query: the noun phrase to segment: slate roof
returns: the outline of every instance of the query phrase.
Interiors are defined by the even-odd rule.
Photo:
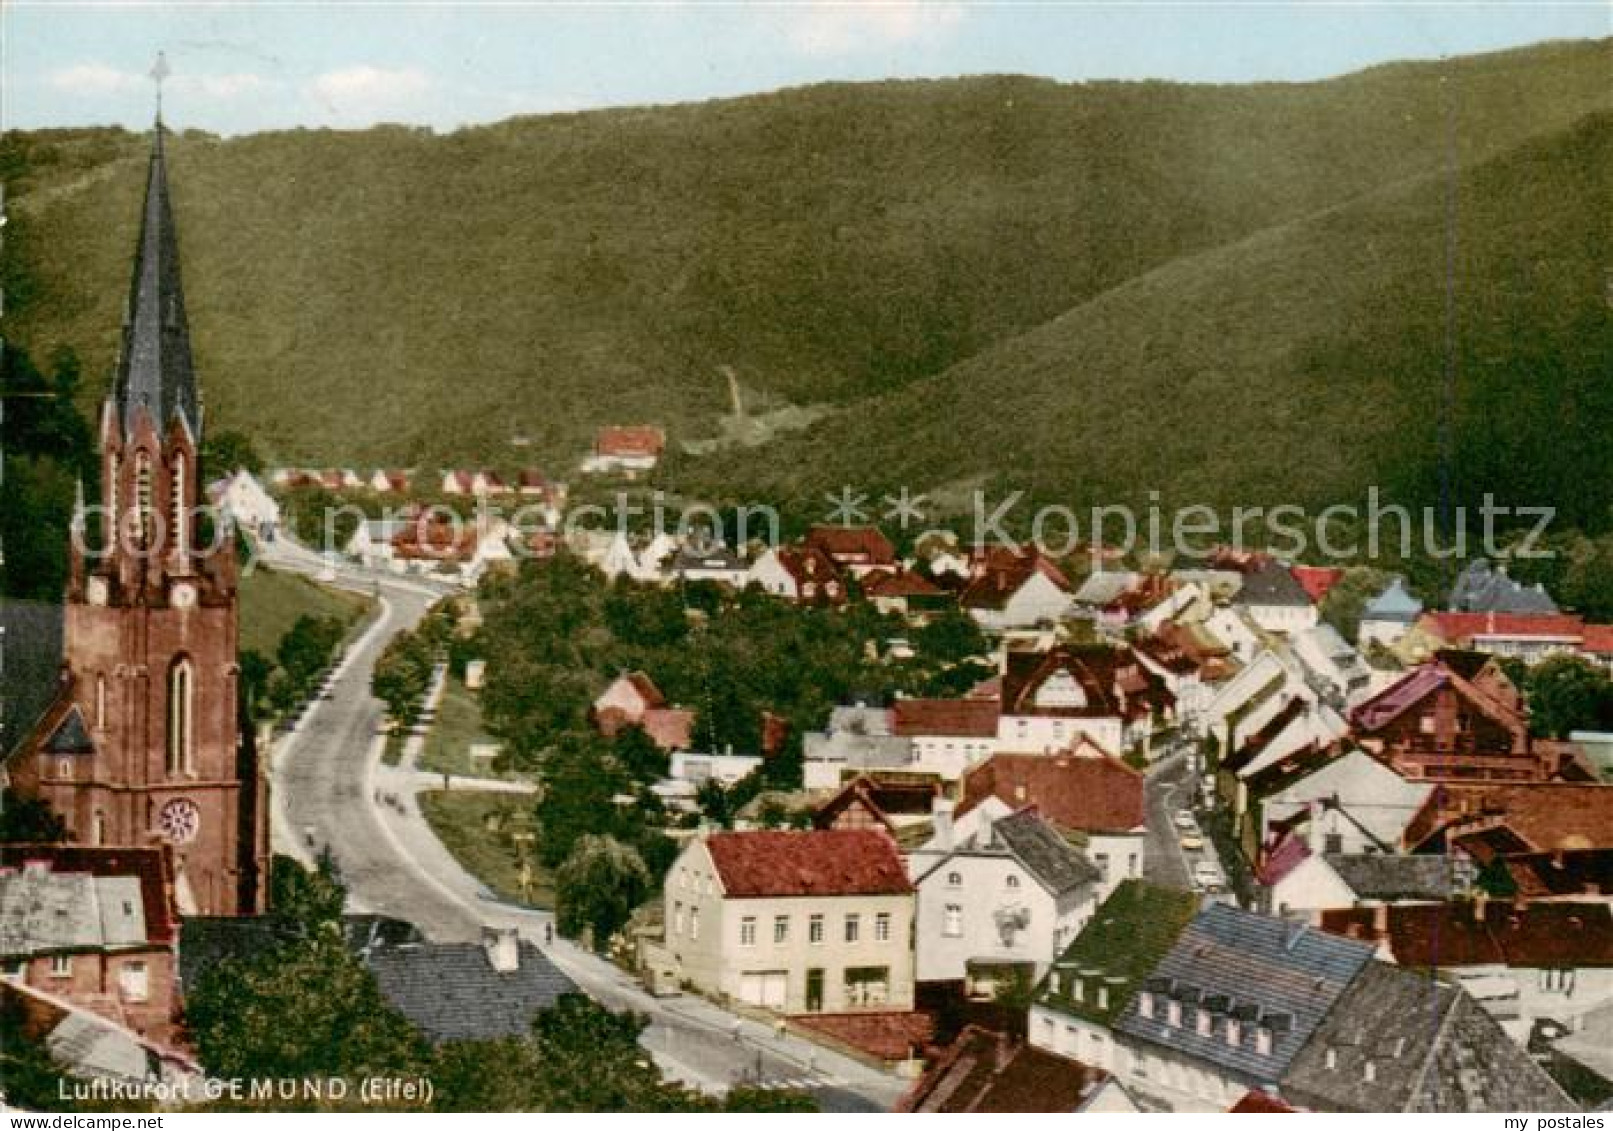
[[[1101,879],[1099,872],[1089,861],[1033,810],[1025,810],[993,822],[992,833],[1023,866],[1053,895],[1060,896]]]
[[[72,844],[0,844],[0,867],[17,868],[31,860],[46,861],[56,873],[80,873],[101,878],[118,878],[132,882],[133,888],[105,889],[120,891],[119,899],[132,890],[140,905],[139,916],[145,931],[140,940],[163,945],[176,941],[179,928],[177,908],[173,900],[171,865],[166,850],[158,847],[113,847]]]
[[[63,608],[56,603],[0,600],[0,645],[4,650],[4,664],[0,671],[0,758],[14,752],[40,721],[55,699],[61,686],[63,651]]]
[[[1273,559],[1266,559],[1259,567],[1247,573],[1234,602],[1243,606],[1309,607],[1313,603],[1310,595],[1288,568]]]
[[[1248,912],[1222,904],[1211,904],[1201,911],[1151,973],[1144,986],[1157,999],[1153,1017],[1143,1017],[1135,993],[1114,1025],[1115,1030],[1143,1043],[1161,1045],[1250,1082],[1277,1082],[1337,999],[1374,953],[1371,944],[1330,935],[1309,927]],[[1180,1026],[1170,1026],[1164,1002],[1173,999],[1182,1003]],[[1200,1009],[1207,1010],[1213,1020],[1209,1034],[1199,1034],[1195,1020]],[[1256,1041],[1259,1028],[1271,1033],[1270,1053],[1258,1052]],[[1230,1018],[1241,1021],[1239,1042],[1230,1044],[1228,1034]]]
[[[133,429],[138,412],[145,410],[159,433],[164,433],[175,416],[183,420],[196,443],[201,441],[201,403],[194,375],[180,269],[177,235],[166,179],[162,125],[155,130],[129,303],[114,388],[117,410],[126,433]]]
[[[830,896],[910,893],[913,889],[893,840],[883,832],[867,830],[829,830],[795,831],[759,830],[710,834],[704,841],[727,896],[737,898],[784,896]]]
[[[70,706],[46,739],[42,748],[45,753],[51,755],[93,755],[96,749],[78,707],[76,704]]]
[[[959,817],[993,795],[1015,809],[1033,804],[1040,815],[1064,832],[1129,832],[1145,825],[1144,778],[1139,772],[1112,757],[999,753],[967,771],[962,781]]]
[[[1492,567],[1486,558],[1478,558],[1471,562],[1458,577],[1450,593],[1449,606],[1452,611],[1463,612],[1517,614],[1555,614],[1559,609],[1541,586],[1526,586],[1511,578],[1503,567]]]
[[[576,992],[576,987],[533,943],[518,942],[518,967],[505,973],[492,966],[485,946],[478,943],[415,943],[371,948],[363,958],[387,1001],[434,1042],[526,1036],[537,1013],[553,1005],[564,994]]]
[[[1403,579],[1396,576],[1385,589],[1364,606],[1360,620],[1410,624],[1414,622],[1423,610],[1423,603],[1406,590]]]
[[[210,971],[225,961],[249,960],[296,936],[293,930],[268,916],[218,917],[187,917],[181,920],[178,951],[180,984],[187,991],[193,991]]]
[[[1322,858],[1362,900],[1388,901],[1421,899],[1439,901],[1449,897],[1454,889],[1450,858],[1440,855],[1397,855],[1381,853],[1360,854],[1327,854]]]
[[[1572,1111],[1576,1107],[1550,1078],[1464,990],[1375,960],[1367,964],[1338,998],[1331,1011],[1289,1067],[1282,1084],[1284,1097],[1316,1111],[1355,1112],[1441,1111],[1448,1112]]]
[[[1072,1113],[1080,1111],[1110,1077],[1107,1071],[1027,1045],[1012,1043],[1007,1036],[970,1024],[903,1097],[896,1110],[901,1112],[982,1113]]]
[[[0,872],[0,958],[145,946],[149,940],[138,876],[94,876],[86,872],[58,872],[45,867],[25,867],[19,870]]]
[[[1088,1020],[1107,1024],[1125,1007],[1135,989],[1173,945],[1198,910],[1198,898],[1194,893],[1154,886],[1138,879],[1122,880],[1056,962],[1037,990],[1036,1003]],[[1100,1006],[1097,991],[1099,984],[1107,987],[1106,1004]],[[1073,983],[1080,978],[1083,990],[1077,998]]]

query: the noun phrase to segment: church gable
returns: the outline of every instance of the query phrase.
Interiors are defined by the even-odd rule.
[[[42,753],[52,756],[75,755],[93,755],[97,751],[77,705],[72,705],[41,744]]]

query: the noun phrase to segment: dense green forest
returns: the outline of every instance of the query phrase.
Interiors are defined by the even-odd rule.
[[[1522,502],[1547,498],[1582,526],[1607,523],[1609,332],[1604,281],[1609,219],[1609,41],[1554,44],[1438,63],[1390,65],[1324,82],[1213,86],[1152,82],[1063,84],[1018,77],[828,85],[703,104],[527,118],[440,135],[417,129],[279,132],[227,139],[182,132],[169,145],[188,294],[211,426],[247,430],[269,461],[415,464],[538,461],[563,473],[603,422],[662,422],[679,442],[720,434],[731,370],[756,415],[792,407],[805,431],[777,433],[764,450],[673,460],[669,480],[709,495],[812,498],[824,484],[904,481],[918,491],[990,478],[1067,502],[1160,489],[1175,501],[1308,503],[1356,496],[1371,482],[1416,499],[1435,493],[1443,460],[1462,499],[1492,488]],[[113,129],[11,133],[0,150],[13,201],[6,267],[8,322],[37,358],[66,343],[86,360],[80,402],[93,408],[115,347],[149,139]],[[1455,405],[1449,444],[1437,432],[1448,397]]]

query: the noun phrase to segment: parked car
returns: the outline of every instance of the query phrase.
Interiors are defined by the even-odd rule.
[[[1193,851],[1203,850],[1205,843],[1203,837],[1196,831],[1182,832],[1179,837],[1179,844],[1184,850]]]
[[[1219,868],[1213,863],[1207,860],[1202,860],[1194,865],[1192,872],[1192,878],[1195,888],[1203,891],[1214,892],[1222,889],[1224,882]]]
[[[1179,809],[1174,814],[1172,819],[1176,828],[1184,832],[1195,832],[1199,829],[1196,819],[1191,811],[1186,809]]]

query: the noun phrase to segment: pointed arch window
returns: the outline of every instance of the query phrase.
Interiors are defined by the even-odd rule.
[[[153,491],[151,462],[149,453],[142,450],[137,453],[135,477],[138,532],[142,547],[149,547],[152,541],[153,509]]]
[[[194,772],[194,760],[195,682],[193,665],[189,658],[181,657],[174,662],[169,671],[166,718],[167,758],[167,772],[171,775]]]
[[[182,552],[188,548],[183,521],[187,495],[186,458],[182,452],[175,452],[172,458],[170,511],[169,526],[175,549]]]

